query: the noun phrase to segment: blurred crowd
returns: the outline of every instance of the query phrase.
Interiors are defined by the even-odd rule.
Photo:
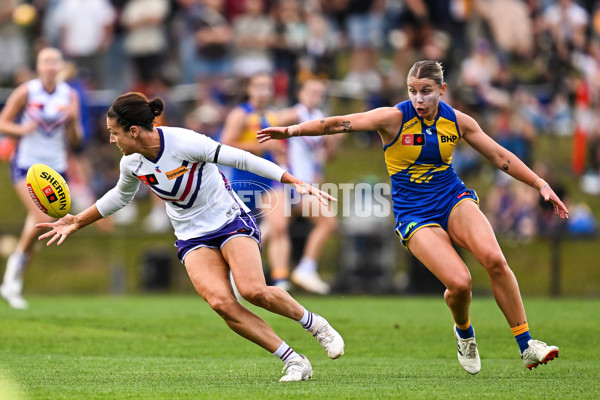
[[[258,72],[268,72],[273,78],[273,108],[285,108],[295,103],[298,85],[315,76],[329,81],[329,109],[335,101],[353,112],[357,100],[361,109],[392,105],[406,99],[405,76],[413,62],[424,58],[442,61],[449,88],[444,100],[474,116],[489,134],[552,183],[552,165],[536,163],[533,152],[538,135],[572,136],[572,172],[580,178],[583,191],[600,195],[600,117],[596,111],[600,101],[600,0],[137,0],[0,0],[0,86],[9,89],[34,76],[32,68],[36,52],[47,45],[59,48],[70,63],[64,77],[81,94],[86,139],[77,153],[82,154],[95,170],[113,171],[112,175],[86,173],[96,197],[115,183],[114,152],[105,146],[104,112],[116,95],[132,89],[163,98],[168,105],[162,124],[182,125],[217,138],[229,111],[242,101],[244,82]],[[500,231],[528,239],[540,231],[538,197],[517,189],[497,175],[486,206],[493,224]],[[479,170],[480,158],[464,145],[455,151],[455,168],[462,177]]]

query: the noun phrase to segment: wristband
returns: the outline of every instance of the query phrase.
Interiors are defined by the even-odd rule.
[[[297,125],[292,125],[290,128],[291,133],[291,137],[298,136],[300,136],[301,132],[301,128],[299,124],[295,124]],[[294,129],[292,128],[297,128],[298,130],[298,134],[294,133]]]
[[[540,191],[540,192],[547,188],[550,188],[550,186],[551,185],[547,184],[545,185],[539,189]]]
[[[537,185],[538,181],[543,180],[543,178],[538,177],[535,181],[533,185],[534,188],[537,188]]]

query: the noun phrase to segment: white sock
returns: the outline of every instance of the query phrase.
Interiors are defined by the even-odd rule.
[[[303,257],[300,261],[296,269],[296,270],[307,273],[316,273],[317,271],[317,264],[316,260],[313,259],[308,257]]]
[[[19,252],[15,252],[8,257],[7,263],[2,286],[3,285],[6,288],[10,288],[11,291],[19,294],[22,292],[23,282],[23,274],[28,257],[23,253]]]
[[[307,330],[311,329],[315,321],[315,315],[311,312],[304,308],[304,313],[302,318],[298,321],[302,326],[303,328]]]
[[[299,354],[294,351],[291,347],[287,345],[285,341],[283,341],[276,351],[272,354],[279,358],[285,363],[290,360],[296,358],[300,357]]]

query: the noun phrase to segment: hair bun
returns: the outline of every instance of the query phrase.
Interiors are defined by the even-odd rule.
[[[157,117],[161,115],[164,109],[164,104],[163,100],[157,97],[152,100],[148,103],[152,113],[155,117]]]

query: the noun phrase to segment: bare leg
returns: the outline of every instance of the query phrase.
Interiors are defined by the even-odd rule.
[[[238,289],[243,298],[255,305],[277,314],[287,317],[296,321],[301,319],[304,311],[303,307],[284,290],[280,288],[272,286],[267,286],[263,273],[261,260],[258,245],[253,239],[246,237],[237,237],[230,240],[223,246],[222,251],[223,257],[230,268],[235,280]]]
[[[474,202],[470,201],[462,201],[450,215],[448,231],[453,242],[470,251],[489,274],[492,290],[497,303],[511,328],[528,322],[526,316],[516,277],[507,264],[493,231],[487,219]]]
[[[276,351],[283,341],[265,321],[239,303],[233,294],[229,279],[229,269],[219,250],[207,248],[200,248],[189,253],[184,260],[188,274],[197,291],[207,302],[225,321],[232,330],[241,336],[253,342],[272,353]],[[258,253],[258,249],[254,250]]]
[[[440,227],[424,227],[415,232],[409,241],[408,245],[410,250],[447,288],[444,295],[446,302],[452,313],[455,323],[462,325],[469,321],[469,313],[471,298],[471,276],[466,266],[453,247],[447,232]]]

